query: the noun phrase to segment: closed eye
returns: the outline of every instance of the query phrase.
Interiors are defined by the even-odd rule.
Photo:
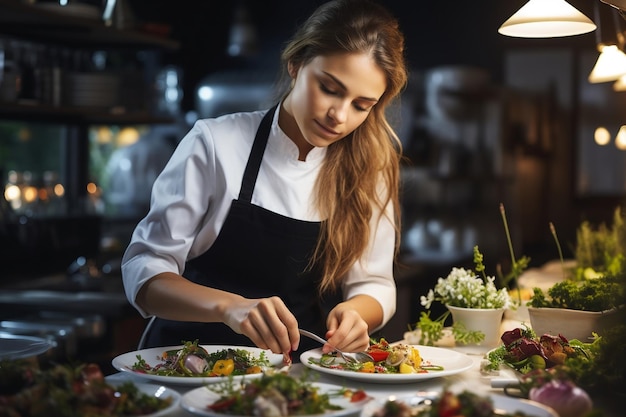
[[[326,94],[333,96],[338,96],[341,94],[340,91],[335,90],[329,87],[325,84],[322,82],[320,82],[320,89]],[[353,107],[358,111],[362,112],[366,112],[370,110],[373,106],[373,104],[370,106],[366,105],[362,105],[357,102],[355,102],[354,104],[353,102]]]
[[[325,93],[331,95],[337,95],[338,93],[338,92],[330,88],[326,85],[324,83],[320,83],[320,89]]]

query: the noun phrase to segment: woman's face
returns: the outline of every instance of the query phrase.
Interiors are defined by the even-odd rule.
[[[290,74],[294,81],[293,88],[283,102],[287,114],[278,121],[285,132],[299,147],[301,159],[314,147],[325,147],[347,136],[363,123],[386,89],[386,81],[385,74],[368,54],[338,54],[327,56],[318,56],[302,67],[289,67]]]

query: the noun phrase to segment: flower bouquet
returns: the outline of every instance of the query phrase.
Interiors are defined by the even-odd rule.
[[[439,277],[434,288],[429,290],[426,296],[420,296],[420,302],[428,311],[434,302],[442,303],[448,310],[438,318],[433,320],[430,316],[430,311],[421,313],[420,319],[416,325],[419,335],[418,344],[427,345],[432,345],[444,337],[444,322],[452,314],[453,322],[451,331],[456,343],[467,344],[492,344],[498,340],[500,335],[500,325],[504,311],[514,304],[506,288],[497,288],[495,276],[487,276],[483,262],[483,256],[479,250],[478,246],[474,246],[474,257],[475,269],[471,270],[463,268],[454,267],[446,278]],[[485,324],[489,327],[475,327]],[[491,324],[488,323],[491,316]]]

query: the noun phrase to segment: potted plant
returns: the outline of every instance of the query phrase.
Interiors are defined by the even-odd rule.
[[[495,276],[487,276],[483,262],[483,256],[476,245],[473,250],[475,266],[474,270],[453,267],[447,277],[439,277],[433,289],[429,290],[427,294],[420,297],[420,303],[427,311],[435,301],[444,304],[448,311],[438,318],[433,320],[430,316],[430,311],[421,313],[420,319],[416,325],[418,336],[417,344],[432,345],[446,336],[444,330],[444,322],[451,314],[453,322],[451,331],[456,343],[486,346],[494,346],[498,343],[500,335],[500,326],[504,311],[514,304],[506,288],[497,288]],[[405,339],[414,337],[414,334],[405,334]]]
[[[584,222],[578,227],[575,251],[575,266],[569,270],[564,270],[564,280],[556,283],[545,291],[537,287],[533,288],[533,295],[527,304],[532,328],[538,334],[548,333],[561,334],[569,339],[586,340],[594,333],[601,334],[613,324],[616,310],[621,307],[624,296],[624,288],[623,283],[626,272],[626,226],[619,207],[614,211],[613,224],[609,227],[604,224],[594,227],[588,222]],[[554,228],[550,226],[558,246],[562,262],[562,256]]]
[[[429,310],[433,302],[439,302],[445,305],[448,311],[436,319],[430,318],[430,312],[421,312],[419,321],[415,324],[415,329],[405,333],[404,338],[411,343],[426,345],[441,344],[439,345],[471,344],[487,347],[494,346],[499,343],[502,318],[505,312],[511,309],[516,310],[521,304],[519,288],[515,293],[517,297],[512,298],[507,287],[513,280],[517,289],[517,278],[528,265],[531,259],[525,256],[516,260],[509,231],[504,205],[500,203],[500,210],[511,258],[511,270],[505,276],[498,266],[498,286],[496,286],[496,276],[486,276],[482,253],[476,245],[473,250],[475,270],[453,267],[447,278],[439,278],[437,284],[426,295],[420,297],[420,304]],[[444,328],[444,322],[452,314],[453,324],[451,329]]]

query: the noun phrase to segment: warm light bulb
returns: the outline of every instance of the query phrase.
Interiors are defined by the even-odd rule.
[[[508,36],[530,38],[544,38],[570,36],[587,33],[596,29],[596,25],[585,15],[564,0],[530,0],[505,22],[502,25],[498,30],[499,33]]]
[[[5,189],[4,196],[6,200],[10,202],[19,200],[21,197],[21,191],[19,187],[15,185],[7,185]]]
[[[625,150],[626,152],[626,125],[622,125],[617,134],[615,142],[616,147],[621,150]]]
[[[23,197],[25,202],[30,203],[34,202],[37,198],[38,192],[37,188],[32,186],[27,186],[26,188],[25,186],[23,193]]]
[[[96,129],[96,140],[98,144],[107,144],[111,143],[113,135],[113,134],[110,128],[106,126],[103,126]]]
[[[38,191],[38,199],[41,201],[47,201],[48,199],[48,193],[46,189],[44,188],[40,188]]]
[[[138,129],[134,127],[126,127],[121,129],[118,135],[116,143],[118,147],[123,147],[131,145],[137,142],[140,137],[140,133]]]
[[[626,73],[626,55],[615,45],[606,45],[601,47],[601,52],[595,65],[588,78],[589,82],[594,83],[598,83],[612,81],[616,80]]]
[[[56,184],[53,189],[54,191],[55,196],[60,197],[62,197],[63,196],[65,192],[64,187],[62,184]]]
[[[597,127],[594,133],[594,139],[597,145],[604,146],[606,145],[610,142],[611,138],[610,132],[605,128],[603,127]]]

